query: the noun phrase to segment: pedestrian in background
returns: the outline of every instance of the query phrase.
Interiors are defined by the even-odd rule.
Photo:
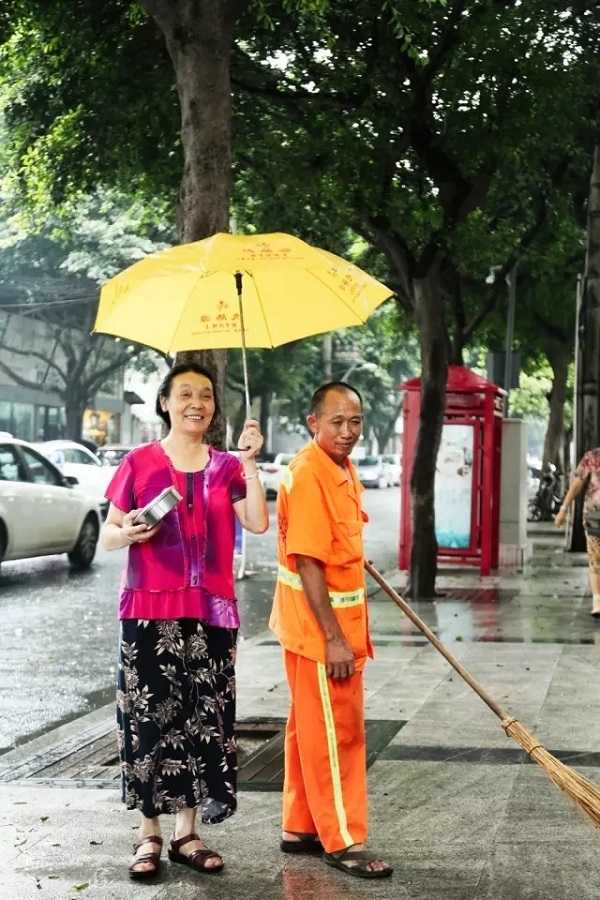
[[[600,448],[596,448],[585,453],[575,471],[572,482],[559,511],[555,518],[555,524],[558,528],[564,524],[568,510],[573,500],[585,489],[583,509],[583,522],[586,533],[586,542],[589,567],[589,578],[592,595],[592,607],[590,614],[595,618],[600,619]]]
[[[240,457],[213,449],[203,441],[209,426],[219,414],[213,379],[206,370],[196,364],[180,364],[169,370],[158,392],[156,410],[170,430],[164,439],[134,449],[121,462],[106,493],[111,503],[101,540],[107,550],[129,548],[118,605],[121,629],[117,693],[117,715],[124,801],[129,809],[139,809],[143,817],[128,872],[133,879],[147,879],[159,873],[162,840],[159,817],[163,813],[175,813],[174,833],[169,846],[169,858],[203,873],[216,873],[223,868],[223,859],[200,839],[196,831],[197,810],[201,807],[203,823],[218,823],[236,810],[235,687],[234,661],[239,618],[233,585],[234,515],[249,532],[262,533],[268,529],[268,513],[255,459],[263,441],[257,421],[247,420],[239,440]],[[135,523],[137,511],[170,485],[177,489],[184,499],[152,528]]]
[[[390,865],[365,848],[368,815],[364,707],[362,672],[367,657],[373,657],[367,619],[362,531],[367,518],[361,507],[362,486],[349,456],[361,434],[363,421],[361,396],[344,381],[324,385],[313,395],[308,425],[315,439],[292,459],[278,493],[278,576],[270,626],[284,648],[284,661],[291,697],[291,705],[286,729],[282,851],[290,853],[323,852],[326,863],[359,878],[381,878],[393,874]]]

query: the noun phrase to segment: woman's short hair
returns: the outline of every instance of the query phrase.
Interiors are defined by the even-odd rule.
[[[190,372],[205,377],[210,383],[213,391],[215,410],[210,428],[212,429],[216,421],[220,420],[221,414],[220,408],[218,403],[216,386],[214,377],[209,370],[199,364],[193,362],[177,364],[170,369],[165,376],[158,390],[155,407],[156,413],[169,429],[171,425],[169,413],[161,408],[161,398],[169,398],[171,391],[173,382],[176,377]]]

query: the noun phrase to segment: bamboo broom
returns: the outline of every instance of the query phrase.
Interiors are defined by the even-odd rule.
[[[600,827],[600,787],[576,772],[558,760],[543,747],[529,731],[515,718],[506,713],[489,695],[452,654],[398,593],[389,584],[370,562],[366,561],[365,568],[379,585],[467,683],[479,696],[499,719],[506,734],[513,738],[519,745],[546,773],[555,785],[565,792],[594,824]]]

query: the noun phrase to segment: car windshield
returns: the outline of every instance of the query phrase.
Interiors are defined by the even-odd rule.
[[[129,452],[129,448],[120,448],[118,449],[108,449],[104,451],[101,455],[104,459],[112,461],[119,461]]]
[[[374,456],[368,456],[359,461],[359,466],[376,466],[379,462],[378,458]]]

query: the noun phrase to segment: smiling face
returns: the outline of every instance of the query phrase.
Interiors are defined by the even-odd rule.
[[[215,400],[211,381],[205,376],[190,371],[177,375],[172,381],[169,396],[160,398],[161,408],[170,415],[171,426],[171,432],[200,437],[207,431],[215,412]]]
[[[358,396],[352,391],[333,389],[327,392],[315,414],[308,416],[307,421],[310,429],[315,436],[317,442],[322,450],[329,455],[332,460],[340,465],[344,465],[345,461],[355,446],[361,435],[363,422],[362,407]]]

